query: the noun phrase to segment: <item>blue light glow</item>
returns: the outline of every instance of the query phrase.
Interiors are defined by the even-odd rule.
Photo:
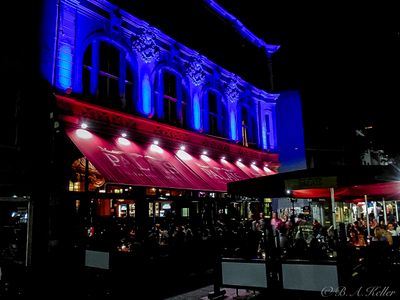
[[[236,128],[236,124],[235,113],[232,111],[231,110],[230,117],[230,130],[231,138],[232,140],[236,140],[237,138]]]
[[[72,55],[70,46],[66,45],[62,45],[64,46],[61,46],[59,52],[58,73],[58,81],[61,88],[65,89],[71,87],[72,77]]]
[[[272,54],[277,51],[281,47],[278,45],[272,45],[268,44],[260,38],[259,38],[247,28],[233,15],[228,12],[223,8],[219,4],[212,0],[206,0],[205,3],[216,12],[223,18],[229,22],[230,22],[233,27],[245,38],[255,45],[260,48],[264,48],[268,54]]]
[[[152,110],[151,103],[151,87],[149,77],[146,73],[143,77],[142,84],[142,109],[143,113],[147,115],[151,114]]]
[[[262,126],[262,130],[261,128],[262,134],[262,148],[266,150],[268,149],[267,134],[266,123],[262,122],[261,121]]]
[[[201,115],[199,101],[199,97],[197,93],[195,93],[193,99],[193,123],[194,129],[199,130],[201,127]]]
[[[304,169],[306,168],[306,161],[304,137],[301,102],[300,93],[297,91],[287,91],[281,93],[276,108],[276,118],[277,122],[276,126],[280,129],[277,132],[277,139],[279,142],[279,155],[281,166],[278,172],[286,172]],[[290,119],[290,123],[286,121]]]

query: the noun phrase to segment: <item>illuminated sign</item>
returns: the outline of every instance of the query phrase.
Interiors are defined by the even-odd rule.
[[[331,176],[327,177],[311,177],[295,179],[289,179],[285,180],[285,188],[288,190],[311,189],[309,188],[329,188],[336,187],[337,185],[337,177],[335,176]]]

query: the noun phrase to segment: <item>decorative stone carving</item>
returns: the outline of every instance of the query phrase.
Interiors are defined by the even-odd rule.
[[[191,61],[186,64],[186,73],[187,75],[195,86],[198,86],[204,82],[205,78],[205,73],[202,66],[202,60],[198,57],[194,57]]]
[[[145,63],[150,63],[155,60],[159,59],[160,52],[160,48],[155,43],[156,36],[154,32],[151,28],[143,28],[140,33],[137,34],[132,37],[132,47],[136,52],[140,54],[140,56]]]
[[[238,85],[238,79],[235,77],[234,76],[226,86],[225,91],[225,93],[230,101],[233,103],[238,101],[239,99],[240,91],[237,85]]]

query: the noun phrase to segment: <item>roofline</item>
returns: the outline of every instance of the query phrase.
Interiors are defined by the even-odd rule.
[[[260,48],[264,48],[265,51],[268,57],[269,56],[275,53],[280,47],[280,45],[276,45],[268,44],[265,41],[258,37],[247,28],[234,16],[228,12],[217,3],[212,0],[202,0],[219,15],[226,20],[231,23],[231,24],[242,36],[248,40],[253,44]]]

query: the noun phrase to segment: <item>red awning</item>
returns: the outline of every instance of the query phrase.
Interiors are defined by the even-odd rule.
[[[243,195],[255,197],[265,197],[274,198],[289,197],[288,190],[290,191],[290,197],[299,198],[331,198],[330,188],[334,188],[334,199],[341,201],[358,201],[366,196],[371,200],[384,199],[389,200],[396,200],[400,199],[400,175],[398,167],[394,165],[379,166],[377,165],[361,165],[357,166],[335,166],[324,168],[314,168],[281,173],[268,176],[228,183],[228,192],[237,195]]]
[[[254,165],[250,168],[242,163],[238,162],[234,164],[222,158],[219,162],[205,155],[201,155],[199,159],[183,151],[178,151],[177,156],[181,161],[198,175],[213,188],[213,190],[227,192],[227,183],[235,181],[269,175],[268,173]]]
[[[66,129],[67,134],[76,146],[105,178],[109,182],[121,184],[167,188],[185,189],[227,192],[227,182],[267,175],[268,173],[254,166],[250,168],[244,165],[240,167],[225,161],[217,162],[207,157],[196,158],[181,150],[176,155],[156,145],[143,146],[122,138],[104,138],[85,130],[79,129]]]
[[[393,199],[400,198],[400,181],[393,181],[389,182],[379,183],[374,183],[361,185],[357,185],[345,187],[340,187],[334,188],[334,196],[336,200],[344,200],[355,199],[355,203],[356,202],[365,195],[370,198],[379,198]],[[314,188],[312,189],[293,190],[292,193],[295,198],[330,198],[330,193],[329,188]]]

